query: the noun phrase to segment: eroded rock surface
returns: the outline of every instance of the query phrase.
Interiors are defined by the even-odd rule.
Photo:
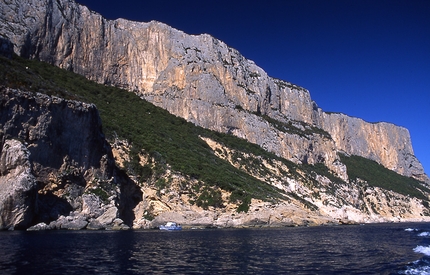
[[[408,130],[389,123],[370,123],[341,114],[324,113],[312,100],[307,90],[285,81],[271,78],[261,68],[224,43],[208,35],[189,35],[158,22],[140,23],[121,19],[110,21],[71,0],[8,0],[0,3],[0,54],[11,56],[13,52],[24,57],[39,59],[78,73],[101,83],[122,87],[161,107],[198,125],[244,138],[284,158],[300,164],[324,163],[342,181],[338,182],[319,174],[307,174],[304,170],[292,171],[281,162],[234,151],[209,139],[204,139],[215,155],[254,177],[283,190],[286,196],[276,202],[252,200],[248,212],[237,212],[238,205],[229,201],[229,193],[212,187],[223,196],[219,207],[198,207],[194,201],[193,187],[200,183],[186,175],[167,169],[163,174],[138,184],[116,168],[114,157],[121,168],[129,159],[129,141],[113,140],[114,154],[103,135],[97,109],[90,104],[0,87],[0,229],[26,228],[32,225],[31,230],[62,229],[104,229],[153,228],[173,219],[187,227],[283,226],[360,222],[408,221],[428,221],[429,211],[423,200],[371,186],[364,181],[349,182],[345,165],[339,159],[339,151],[375,160],[391,170],[430,183],[413,151]],[[238,159],[258,159],[261,166],[251,169]],[[154,183],[161,179],[169,183],[161,189]]]
[[[4,229],[25,228],[31,224],[35,213],[37,185],[35,177],[31,174],[30,155],[29,150],[19,141],[15,139],[11,139],[4,142],[0,151],[0,230]]]
[[[0,11],[0,36],[12,43],[15,53],[25,57],[36,58],[78,73],[101,83],[118,86],[133,91],[153,103],[198,125],[221,132],[228,132],[257,144],[270,151],[298,163],[324,163],[341,177],[345,178],[344,169],[339,165],[337,152],[342,151],[372,159],[401,174],[430,182],[421,165],[414,155],[408,130],[386,123],[369,123],[343,115],[324,113],[312,100],[307,90],[285,81],[269,77],[264,70],[221,41],[209,35],[189,35],[159,22],[140,23],[122,19],[108,20],[71,0],[48,1],[13,0],[2,3]]]
[[[131,225],[134,217],[130,216],[135,198],[139,196],[139,189],[133,189],[134,183],[123,173],[118,174],[110,146],[105,139],[101,129],[101,122],[96,106],[76,101],[70,101],[55,97],[1,87],[0,92],[0,205],[1,229],[21,229],[40,222],[48,224],[50,228],[65,229],[81,229],[86,227],[89,222],[102,216],[113,207],[118,210],[115,218],[122,218]],[[112,220],[99,224],[103,228],[115,225]]]

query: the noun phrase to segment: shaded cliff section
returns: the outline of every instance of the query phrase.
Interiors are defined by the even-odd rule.
[[[189,35],[158,22],[141,23],[119,19],[111,21],[81,5],[69,0],[45,0],[41,1],[23,0],[10,0],[3,3],[0,10],[0,36],[10,41],[16,54],[29,58],[35,58],[78,73],[98,82],[127,89],[174,114],[205,128],[235,135],[245,139],[296,163],[314,164],[322,162],[343,179],[347,178],[344,165],[340,162],[339,152],[366,157],[375,161],[394,171],[430,183],[429,179],[413,152],[409,132],[404,128],[387,123],[370,123],[344,115],[324,113],[312,100],[307,90],[286,81],[271,78],[253,62],[243,57],[239,52],[207,34],[197,36]]]
[[[109,144],[105,140],[101,128],[101,122],[95,105],[66,100],[41,94],[0,87],[0,229],[25,229],[33,225],[41,223],[53,229],[72,229],[93,228],[98,229],[112,227],[116,218],[117,226],[125,227],[132,224],[134,217],[131,211],[141,198],[141,192],[127,176],[116,167]]]

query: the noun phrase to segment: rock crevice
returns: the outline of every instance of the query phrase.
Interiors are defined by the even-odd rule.
[[[2,87],[0,91],[0,208],[0,229],[23,229],[36,222],[53,223],[52,228],[67,228],[69,223],[72,230],[79,225],[85,227],[92,219],[96,219],[112,207],[116,210],[117,218],[122,218],[124,222],[133,223],[132,210],[139,199],[140,191],[130,179],[116,167],[110,146],[105,139],[101,129],[101,121],[95,105]],[[109,223],[101,224],[102,228],[111,226],[113,219]]]
[[[300,163],[317,163],[322,161],[335,172],[336,168],[332,164],[339,160],[335,152],[342,151],[372,159],[401,174],[430,182],[421,165],[414,156],[408,130],[386,123],[369,123],[343,115],[327,114],[318,108],[307,90],[291,83],[269,77],[265,71],[223,42],[208,35],[189,35],[159,22],[140,23],[122,19],[108,20],[73,1],[41,1],[19,0],[2,4],[0,24],[0,36],[10,40],[14,47],[15,53],[25,57],[36,58],[75,72],[101,83],[117,86],[134,92],[149,101],[200,126],[222,132],[230,132],[290,160]],[[315,132],[306,131],[304,137],[268,124],[261,116],[266,116],[284,123],[301,123],[330,133],[331,138],[322,137]]]

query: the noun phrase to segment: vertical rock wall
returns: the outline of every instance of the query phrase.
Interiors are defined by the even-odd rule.
[[[391,170],[395,171],[403,175],[424,181],[428,181],[428,177],[424,172],[422,165],[414,155],[409,132],[406,128],[383,122],[377,123],[368,123],[359,118],[350,117],[343,114],[333,114],[321,113],[321,127],[329,132],[335,143],[337,149],[353,155],[357,155],[374,160]]]
[[[18,140],[12,139],[0,143],[0,204],[0,230],[5,229],[24,228],[28,227],[31,223],[34,215],[35,209],[37,186],[35,178],[31,172],[31,165],[29,160],[30,154],[29,150]]]
[[[100,228],[111,226],[114,219],[120,217],[129,224],[133,223],[134,218],[132,211],[137,201],[141,200],[141,192],[129,178],[117,171],[111,149],[102,132],[99,114],[95,105],[12,89],[0,87],[0,229],[21,229],[26,228],[36,222],[53,222],[52,228],[81,229],[107,212],[110,220],[104,219],[96,225]]]
[[[385,123],[372,124],[342,115],[328,115],[319,110],[307,90],[287,82],[269,77],[261,68],[224,43],[206,34],[197,36],[189,35],[158,22],[140,23],[121,19],[110,21],[71,0],[7,0],[0,5],[0,35],[13,43],[15,53],[25,57],[36,58],[76,72],[101,83],[118,86],[135,92],[147,100],[200,126],[223,132],[231,132],[279,155],[297,162],[317,163],[321,161],[336,172],[337,151],[360,155],[378,161],[386,167],[402,174],[428,180],[419,162],[414,156],[409,135],[404,128]],[[265,116],[285,124],[289,123],[303,132],[285,130],[268,123]],[[332,136],[322,135],[313,127],[321,128]]]

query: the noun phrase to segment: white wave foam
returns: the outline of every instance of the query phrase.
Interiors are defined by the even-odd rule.
[[[406,270],[404,274],[413,275],[430,275],[430,267],[428,266],[421,266],[423,267],[410,268],[407,270]]]
[[[405,231],[410,232],[414,231],[418,231],[418,229],[408,228],[406,229],[405,230]]]
[[[430,236],[430,232],[423,232],[419,234],[418,235],[418,236],[423,237],[429,237]]]
[[[414,251],[414,252],[423,254],[429,256],[430,256],[430,247],[428,246],[418,246],[412,250]]]
[[[399,272],[399,274],[416,275],[430,275],[430,267],[427,262],[424,262],[424,264],[421,260],[417,260],[403,272]]]

